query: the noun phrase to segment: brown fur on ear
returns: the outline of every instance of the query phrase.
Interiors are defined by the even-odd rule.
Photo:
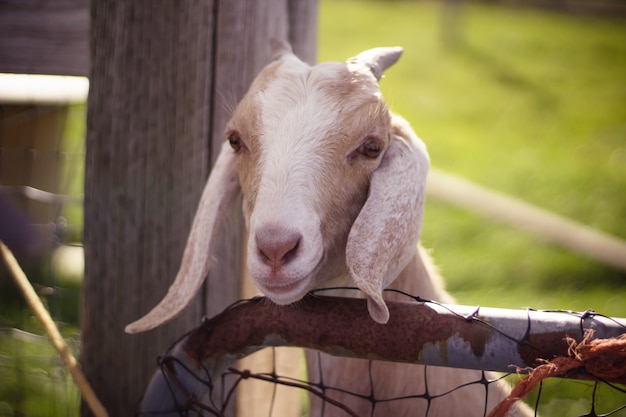
[[[382,296],[382,292],[398,275],[416,252],[423,219],[426,175],[429,163],[424,147],[405,122],[394,116],[394,135],[379,167],[374,173],[371,179],[368,197],[349,233],[346,251],[346,261],[349,273],[354,282],[368,297],[368,309],[372,318],[379,323],[386,323],[389,318],[389,312]]]
[[[227,207],[240,190],[235,161],[235,155],[227,142],[225,142],[216,161],[203,192],[191,229],[179,271],[174,282],[161,302],[142,318],[126,326],[126,333],[137,333],[152,329],[174,318],[190,303],[205,279],[209,269],[212,250],[220,224],[224,217]]]

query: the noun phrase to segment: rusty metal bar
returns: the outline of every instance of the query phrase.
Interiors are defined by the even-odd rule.
[[[156,410],[169,410],[176,405],[189,404],[189,398],[198,398],[208,389],[206,380],[214,380],[234,361],[267,346],[291,346],[315,349],[334,355],[441,366],[507,372],[527,370],[538,365],[540,361],[568,355],[568,337],[580,342],[587,330],[594,330],[594,338],[611,338],[626,333],[626,319],[610,318],[590,312],[581,313],[557,311],[513,310],[437,304],[430,302],[388,302],[391,320],[385,325],[374,322],[369,316],[365,300],[314,295],[307,297],[296,306],[277,306],[261,296],[241,303],[210,319],[184,337],[168,354],[167,372],[157,372],[146,393],[144,411],[155,411],[156,402],[161,403],[175,391],[177,397],[168,404],[160,404]],[[572,379],[586,375],[564,375]],[[623,380],[611,382],[626,383],[625,375]]]

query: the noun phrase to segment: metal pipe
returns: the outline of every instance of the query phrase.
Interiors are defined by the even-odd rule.
[[[568,337],[580,342],[587,330],[594,330],[594,338],[611,338],[626,333],[626,319],[609,318],[590,312],[581,313],[558,311],[514,310],[438,304],[430,302],[388,302],[391,317],[387,324],[376,323],[369,316],[365,299],[360,299],[309,295],[296,306],[277,306],[261,296],[239,304],[210,319],[184,337],[175,347],[169,357],[177,363],[177,367],[170,373],[161,372],[161,380],[174,376],[187,391],[185,397],[201,397],[203,393],[196,391],[208,389],[199,380],[214,380],[234,361],[266,346],[291,346],[315,349],[332,355],[451,367],[505,372],[524,371],[537,366],[541,361],[568,355]],[[165,394],[148,392],[146,398],[162,398]],[[152,404],[144,403],[144,411],[155,411]],[[152,380],[154,387],[173,386]],[[566,375],[571,378],[582,377],[586,375]],[[625,375],[621,380],[611,382],[626,383]]]

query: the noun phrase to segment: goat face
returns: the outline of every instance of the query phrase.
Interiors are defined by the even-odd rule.
[[[345,247],[350,228],[364,204],[371,175],[379,166],[390,141],[391,123],[389,111],[380,96],[375,78],[359,72],[350,71],[345,64],[333,63],[310,67],[290,54],[276,61],[262,72],[236,110],[226,130],[227,139],[236,153],[236,163],[243,194],[243,210],[248,230],[248,269],[259,289],[277,304],[289,304],[302,298],[308,291],[345,272]]]
[[[288,46],[280,45],[275,60],[260,73],[234,112],[226,128],[224,144],[203,193],[176,280],[161,303],[142,319],[128,326],[126,331],[137,332],[152,328],[174,317],[190,302],[207,274],[217,227],[230,200],[241,190],[243,194],[243,211],[248,233],[248,269],[259,289],[276,304],[289,304],[299,300],[311,289],[329,284],[335,277],[347,277],[367,294],[369,312],[376,321],[387,322],[388,311],[382,297],[382,289],[392,281],[415,253],[423,212],[423,200],[428,158],[424,147],[405,122],[390,113],[381,96],[378,81],[386,68],[397,60],[401,53],[401,48],[379,48],[367,51],[343,63],[326,63],[311,67],[293,55]]]

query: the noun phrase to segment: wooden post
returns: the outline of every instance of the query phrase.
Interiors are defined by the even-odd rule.
[[[156,359],[176,337],[197,324],[203,314],[213,314],[240,297],[242,268],[241,219],[236,209],[224,229],[215,267],[211,272],[203,294],[175,321],[145,334],[127,336],[123,331],[124,325],[143,315],[161,299],[175,276],[200,194],[219,145],[229,109],[243,96],[253,78],[269,57],[269,38],[273,36],[290,39],[304,59],[313,61],[315,48],[316,3],[304,0],[260,2],[256,0],[216,1],[93,0],[91,10],[91,89],[89,98],[85,198],[85,257],[86,263],[82,328],[83,347],[81,361],[85,373],[111,415],[134,415],[148,380],[156,368]]]

